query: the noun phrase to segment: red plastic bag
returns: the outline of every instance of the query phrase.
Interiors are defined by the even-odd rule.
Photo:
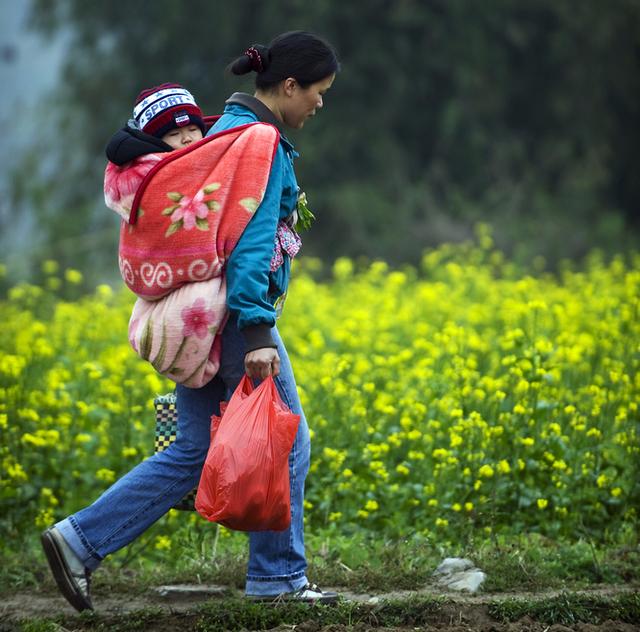
[[[213,416],[211,429],[212,439],[199,484],[195,502],[196,509],[202,517],[232,529],[246,531],[283,530],[289,527],[291,518],[289,470],[288,459],[297,432],[300,416],[291,412],[281,400],[272,377],[267,377],[255,390],[250,379],[245,375],[228,403],[221,405],[221,417]]]

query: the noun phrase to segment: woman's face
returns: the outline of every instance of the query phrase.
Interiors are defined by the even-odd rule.
[[[331,86],[335,78],[335,73],[328,77],[303,88],[292,78],[285,80],[284,90],[286,95],[281,111],[283,122],[290,127],[296,129],[302,128],[307,119],[315,115],[316,110],[323,107],[323,96]]]

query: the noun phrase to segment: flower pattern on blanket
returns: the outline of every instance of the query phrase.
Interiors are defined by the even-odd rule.
[[[190,276],[191,264],[198,259],[210,278],[219,274],[247,224],[263,199],[279,137],[273,126],[257,123],[224,132],[207,138],[191,147],[166,154],[152,154],[140,157],[121,167],[109,163],[105,175],[105,200],[123,219],[120,235],[119,262],[123,278],[128,286],[138,297],[156,301],[184,284],[196,280]],[[132,207],[134,200],[140,204],[138,209]]]
[[[162,211],[162,215],[170,215],[171,221],[171,225],[167,229],[164,237],[168,237],[180,229],[189,230],[196,228],[205,231],[209,230],[208,216],[210,211],[218,211],[220,208],[220,203],[213,199],[204,200],[205,196],[209,195],[221,187],[220,183],[212,183],[200,190],[192,197],[176,192],[171,192],[167,193],[167,197],[175,203]]]
[[[183,324],[183,336],[187,337],[193,335],[201,339],[205,338],[210,331],[210,327],[215,321],[216,314],[214,310],[206,310],[204,297],[198,297],[191,307],[185,307],[181,313]]]
[[[219,367],[220,357],[220,335],[227,318],[225,277],[219,277],[205,281],[186,284],[159,301],[147,301],[139,298],[135,303],[129,326],[129,342],[142,358],[150,362],[158,372],[177,382],[194,388],[202,386],[215,376]]]
[[[104,192],[106,206],[118,213],[122,219],[128,222],[134,197],[144,178],[154,165],[162,159],[162,154],[147,154],[129,163],[120,166],[109,162],[105,171]]]

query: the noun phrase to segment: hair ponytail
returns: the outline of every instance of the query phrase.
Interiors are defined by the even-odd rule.
[[[244,54],[236,59],[227,67],[229,71],[236,75],[241,75],[246,74],[252,71],[259,73],[266,71],[269,65],[270,56],[268,47],[258,44],[254,44],[247,49]]]
[[[227,67],[233,74],[242,75],[253,71],[257,73],[255,83],[258,89],[269,90],[288,77],[292,77],[304,88],[339,71],[340,67],[335,51],[328,42],[313,34],[302,31],[291,31],[278,36],[266,47],[255,43]]]

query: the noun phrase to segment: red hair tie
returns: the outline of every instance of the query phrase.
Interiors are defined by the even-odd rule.
[[[248,56],[251,61],[251,69],[259,73],[263,72],[264,68],[262,59],[259,52],[256,48],[252,46],[243,53]]]

